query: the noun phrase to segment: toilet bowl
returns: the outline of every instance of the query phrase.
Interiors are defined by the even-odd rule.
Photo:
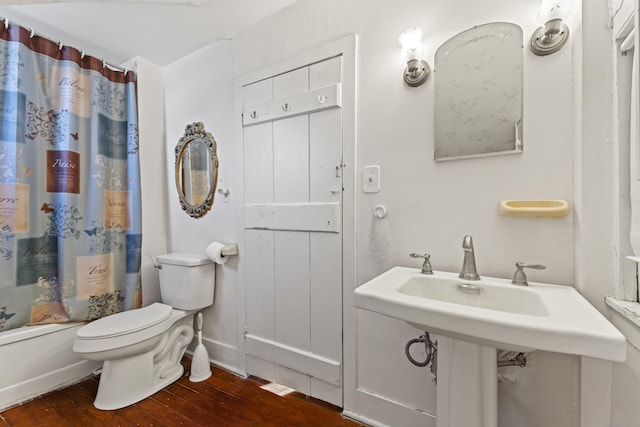
[[[193,312],[213,304],[215,266],[204,255],[179,253],[157,257],[160,274],[160,284],[163,303],[154,303],[145,307],[118,313],[94,321],[77,330],[73,351],[85,359],[104,362],[94,406],[99,409],[108,410],[118,409],[135,403],[155,393],[180,378],[184,371],[180,362],[187,347],[193,338]]]

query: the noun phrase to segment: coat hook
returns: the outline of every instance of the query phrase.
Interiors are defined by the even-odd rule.
[[[282,110],[286,112],[290,111],[291,109],[290,105],[288,104],[290,103],[284,103],[282,106]]]
[[[4,20],[5,29],[8,29],[9,27],[9,21],[6,17]]]
[[[258,118],[258,114],[256,110],[250,112],[250,116],[252,119],[256,119]]]
[[[30,30],[30,38],[33,38],[35,34],[35,32],[32,27]]]

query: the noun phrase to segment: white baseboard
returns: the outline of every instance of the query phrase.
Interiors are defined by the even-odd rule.
[[[342,415],[375,427],[391,427],[395,426],[414,427],[436,427],[436,417],[433,415],[408,406],[368,391],[358,388],[355,394],[355,404],[353,408],[345,408]]]
[[[239,352],[238,348],[209,338],[203,337],[203,344],[207,350],[210,362],[224,369],[242,376],[246,376],[246,371],[244,367],[244,362],[243,355]],[[193,356],[193,352],[197,343],[195,339],[194,342],[191,344],[187,353]]]

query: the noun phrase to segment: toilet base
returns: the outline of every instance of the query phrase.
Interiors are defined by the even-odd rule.
[[[150,351],[133,356],[104,361],[94,406],[101,410],[116,410],[134,404],[154,394],[177,380],[183,375],[184,371],[181,361],[187,346],[193,337],[193,328],[189,325],[182,324],[174,327],[164,335],[157,347]]]
[[[153,378],[153,356],[152,351],[144,354],[130,358],[104,362],[94,406],[101,410],[116,410],[134,404],[152,395],[180,378],[184,372],[184,368],[179,363],[167,373],[165,378]]]

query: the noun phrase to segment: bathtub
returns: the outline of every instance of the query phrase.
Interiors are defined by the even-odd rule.
[[[23,327],[0,332],[0,410],[13,406],[19,403],[74,382],[88,376],[95,370],[100,367],[100,363],[82,359],[73,352],[72,347],[77,329],[83,325],[82,323],[71,323]]]

